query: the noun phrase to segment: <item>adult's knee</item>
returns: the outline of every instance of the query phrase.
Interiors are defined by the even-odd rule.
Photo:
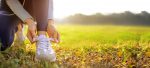
[[[9,48],[12,44],[14,40],[14,39],[13,35],[12,38],[6,39],[1,40],[0,49],[0,51],[4,51]]]

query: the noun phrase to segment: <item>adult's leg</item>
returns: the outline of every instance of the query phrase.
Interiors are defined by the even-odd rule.
[[[46,31],[47,30],[48,20],[48,12],[49,4],[49,0],[40,0],[36,1],[38,0],[33,0],[33,9],[35,14],[35,18],[37,22],[37,30],[40,31]]]
[[[49,0],[29,0],[32,1],[33,9],[34,16],[33,16],[35,19],[37,23],[37,27],[38,35],[39,35],[38,37],[38,41],[36,43],[37,48],[36,46],[37,49],[36,50],[36,59],[48,60],[49,61],[54,62],[56,60],[56,56],[54,51],[51,46],[51,44],[47,41],[50,41],[46,38],[46,34],[48,22],[48,14]],[[27,5],[30,6],[32,5]]]
[[[0,51],[4,51],[5,50],[12,45],[12,44],[14,40],[14,35],[16,31],[15,32],[17,23],[16,19],[18,18],[14,15],[12,16],[0,14],[0,38],[1,44]]]
[[[37,23],[37,28],[38,34],[46,34],[47,27],[48,23],[48,12],[49,4],[49,0],[26,0],[24,7],[29,13],[33,16]]]

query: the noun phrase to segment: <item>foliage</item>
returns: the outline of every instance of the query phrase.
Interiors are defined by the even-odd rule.
[[[108,26],[92,25],[94,26],[68,25],[59,25],[58,28],[61,34],[61,40],[62,40],[60,44],[53,44],[53,48],[55,49],[57,55],[57,59],[56,63],[50,63],[46,61],[37,61],[34,59],[35,55],[35,45],[33,44],[34,45],[29,44],[28,40],[27,40],[23,43],[19,43],[16,41],[12,47],[5,51],[0,53],[0,68],[10,68],[8,67],[15,68],[32,68],[30,67],[37,68],[57,68],[57,64],[60,68],[149,68],[150,66],[150,42],[149,44],[150,38],[150,31],[149,33],[150,28],[149,27],[145,27],[123,26],[111,26],[113,25]]]
[[[92,15],[76,14],[68,17],[63,20],[63,22],[67,22],[75,24],[108,24],[123,25],[150,25],[150,13],[149,13],[145,11],[140,12],[142,13],[138,13],[136,14],[129,11],[126,11],[122,13],[114,13],[106,15],[99,13],[94,14]]]

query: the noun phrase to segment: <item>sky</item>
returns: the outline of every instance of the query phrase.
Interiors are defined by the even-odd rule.
[[[99,12],[105,14],[116,13],[120,13],[126,11],[130,11],[136,13],[140,13],[142,11],[146,11],[150,12],[150,0],[54,0],[54,17],[57,18],[63,18],[68,16],[71,15],[78,13],[80,13],[88,15],[94,14]]]

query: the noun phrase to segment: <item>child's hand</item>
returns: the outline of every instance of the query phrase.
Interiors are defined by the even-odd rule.
[[[56,29],[54,25],[54,24],[53,20],[49,20],[47,30],[47,32],[50,38],[53,38],[55,40],[52,40],[52,42],[57,43],[61,42],[60,41],[60,35]]]

